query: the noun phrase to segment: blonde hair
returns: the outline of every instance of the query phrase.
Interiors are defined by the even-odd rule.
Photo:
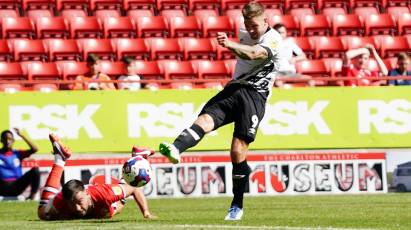
[[[245,20],[246,20],[259,16],[263,15],[265,10],[264,6],[260,3],[255,1],[252,1],[248,3],[242,8],[242,13]]]

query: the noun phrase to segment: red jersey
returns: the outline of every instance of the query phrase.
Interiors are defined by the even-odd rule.
[[[115,213],[116,206],[115,202],[119,201],[125,197],[125,193],[123,187],[119,185],[97,184],[99,185],[89,185],[86,187],[86,191],[91,197],[93,203],[93,207],[90,213],[85,216],[80,218],[111,218]],[[73,219],[78,218],[75,212],[71,210],[67,202],[63,197],[62,192],[59,192],[55,197],[53,201],[53,206],[57,211],[59,216],[55,219]]]
[[[380,76],[378,71],[372,71],[365,69],[360,69],[356,68],[353,64],[349,64],[348,66],[342,66],[342,76],[351,77],[355,77],[359,79],[357,80],[348,80],[344,81],[344,85],[347,86],[366,86],[371,85],[372,81],[368,79],[363,78],[376,77]]]

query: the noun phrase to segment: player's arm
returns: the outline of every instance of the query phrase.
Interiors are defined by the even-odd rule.
[[[121,186],[124,188],[125,196],[126,197],[132,196],[139,207],[140,210],[144,217],[150,219],[155,217],[150,213],[148,206],[148,204],[146,198],[144,194],[140,188],[136,188],[131,186],[127,184],[122,184]]]
[[[29,155],[30,155],[37,152],[38,151],[38,147],[28,138],[19,130],[21,129],[15,128],[14,129],[14,130],[18,136],[19,136],[26,142],[30,149],[27,151],[25,152]]]
[[[260,59],[264,59],[268,58],[268,53],[266,49],[259,45],[255,45],[251,46],[249,45],[245,45],[229,40],[226,34],[227,33],[218,32],[217,37],[218,44],[229,49],[237,56],[243,59],[252,60]]]

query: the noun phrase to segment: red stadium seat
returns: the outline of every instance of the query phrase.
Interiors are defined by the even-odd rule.
[[[153,17],[154,15],[154,14],[151,10],[145,9],[134,9],[136,10],[131,10],[127,11],[127,15],[131,18],[133,19],[137,19],[139,17]]]
[[[182,44],[180,44],[179,40],[174,38],[166,39],[168,38],[149,38],[147,41],[149,42],[151,51],[151,55],[152,59],[183,59],[184,54]]]
[[[23,90],[23,88],[21,84],[0,84],[0,91],[2,92],[11,93],[15,93]],[[1,75],[0,78],[1,80]]]
[[[378,8],[381,6],[381,0],[350,0],[350,6],[351,8],[366,7],[370,7],[370,6]]]
[[[401,36],[394,37],[390,36],[387,36],[381,39],[381,54],[382,58],[393,57],[400,52],[409,52],[411,49],[406,38]]]
[[[208,17],[215,17],[219,16],[218,12],[217,12],[214,10],[197,10],[193,12],[193,15],[197,18],[198,18],[200,22],[201,22]]]
[[[324,10],[323,8],[322,14],[326,16],[331,20],[336,16],[341,15],[346,15],[347,13],[345,9],[343,8],[325,8]]]
[[[71,37],[74,38],[98,38],[103,37],[103,32],[100,24],[96,17],[75,17],[70,20],[70,27]]]
[[[31,10],[48,9],[54,9],[56,5],[54,0],[22,0],[22,2],[23,10],[28,11],[26,10]]]
[[[318,8],[323,10],[327,8],[341,8],[347,11],[349,7],[349,0],[317,0]]]
[[[242,9],[244,5],[248,3],[250,1],[246,0],[221,0],[221,7],[223,11],[225,11],[231,9]]]
[[[216,50],[210,39],[206,38],[184,38],[183,37],[182,42],[184,45],[184,54],[185,60],[198,59],[215,59],[217,55],[216,54]]]
[[[188,7],[188,0],[157,0],[157,9],[160,11],[170,9],[187,9]]]
[[[63,68],[63,79],[68,80],[74,80],[78,75],[82,75],[86,74],[89,70],[89,69],[86,62],[77,62],[71,61],[73,62],[66,62],[62,63]]]
[[[120,59],[124,57],[125,56],[132,57],[136,59],[142,59],[140,60],[150,59],[151,57],[150,51],[149,48],[144,39],[140,38],[136,39],[124,38],[114,39],[115,49],[117,54],[117,58]]]
[[[35,36],[34,26],[30,19],[28,18],[22,17],[18,17],[20,18],[3,18],[2,23],[2,32],[3,38],[34,38]]]
[[[13,54],[12,54],[8,44],[7,40],[0,40],[0,62],[7,61],[9,61],[13,59]]]
[[[83,52],[83,59],[86,60],[88,55],[90,54],[94,54],[100,57],[101,59],[106,60],[114,60],[115,56],[113,48],[110,40],[108,39],[96,39],[90,38],[92,39],[84,39],[78,40],[80,47]]]
[[[225,64],[230,75],[231,78],[234,74],[235,70],[235,68],[237,61],[236,59],[226,59],[228,60],[224,60]]]
[[[366,34],[369,35],[375,35],[379,34],[394,35],[396,32],[396,25],[394,19],[391,15],[387,14],[381,14],[379,15],[371,15],[367,18],[365,23],[366,29]]]
[[[268,22],[270,26],[274,26],[276,24],[280,23],[284,24],[287,29],[287,35],[290,36],[298,36],[300,33],[300,29],[298,19],[291,15],[285,15],[281,16],[275,15],[274,16],[268,17]]]
[[[162,72],[157,62],[158,61],[142,61],[138,60],[134,62],[136,71],[141,77],[142,75],[142,79],[147,80],[164,80],[164,72]]]
[[[112,79],[116,79],[121,76],[127,74],[127,71],[125,66],[123,62],[102,61],[101,61],[99,64],[99,69],[102,73],[106,74]]]
[[[364,48],[367,44],[371,44],[378,49],[379,49],[379,47],[378,45],[373,37],[364,37],[350,36],[346,36],[348,37],[343,37],[342,40],[344,42],[347,49],[347,50],[360,48]]]
[[[1,0],[0,3],[0,8],[3,9],[8,9],[17,10],[21,9],[22,5],[21,6],[21,1],[11,0]]]
[[[64,18],[60,17],[42,17],[37,20],[36,23],[37,38],[41,39],[48,38],[65,38],[69,37],[69,32],[65,21]]]
[[[26,13],[27,17],[31,19],[34,22],[38,21],[36,20],[43,17],[53,17],[53,12],[49,10],[45,9],[47,10],[30,10],[26,11]]]
[[[194,84],[189,82],[171,82],[170,84],[170,88],[173,89],[186,90],[190,90],[194,88]]]
[[[68,39],[70,40],[56,39],[51,39],[46,42],[48,47],[49,56],[51,61],[71,60],[75,60],[78,61],[82,58],[81,53],[76,40]]]
[[[162,16],[170,23],[175,17],[185,17],[186,15],[185,11],[180,9],[172,9],[168,10],[162,10],[160,14]]]
[[[316,56],[317,59],[322,58],[341,58],[343,57],[345,52],[345,48],[342,41],[340,37],[336,37],[320,36],[322,37],[317,37],[313,38],[315,46],[315,50]]]
[[[409,14],[410,12],[410,8],[403,6],[401,7],[388,7],[386,10],[387,13],[392,15],[397,21],[399,17],[404,14]]]
[[[189,8],[191,11],[202,10],[211,10],[215,11],[220,9],[221,7],[220,1],[218,0],[189,0]]]
[[[98,10],[94,12],[94,14],[98,20],[102,23],[107,19],[110,18],[117,18],[121,16],[121,14],[116,10]]]
[[[330,35],[331,33],[331,28],[330,23],[327,17],[323,15],[307,15],[302,19],[300,21],[300,34],[304,36],[323,35]]]
[[[126,37],[131,38],[136,36],[134,21],[133,23],[129,17],[123,17],[115,18],[111,17],[113,18],[109,18],[104,21],[104,25],[105,37],[108,38]]]
[[[294,16],[300,20],[301,21],[305,19],[303,18],[307,15],[315,15],[315,13],[313,9],[311,8],[294,8],[290,10],[289,14],[293,15]]]
[[[75,9],[72,10],[68,9],[70,10],[65,10],[61,11],[61,16],[66,20],[69,22],[72,18],[79,17],[87,17],[87,13],[84,10],[78,9],[79,10]]]
[[[235,33],[234,28],[230,20],[227,16],[219,16],[217,17],[210,17],[206,18],[202,21],[203,31],[203,37],[213,37],[217,36],[217,32],[223,32],[227,33],[227,36],[232,37]]]
[[[144,17],[132,18],[135,22],[137,27],[138,37],[167,37],[168,35],[168,27],[165,19],[161,16],[155,16],[153,17]]]
[[[19,15],[18,11],[17,11],[13,9],[0,9],[0,20],[2,20],[4,18],[12,17],[16,18],[20,16]]]
[[[124,0],[123,3],[123,8],[125,11],[136,10],[150,10],[154,15],[154,11],[156,11],[156,1],[154,0]]]
[[[374,14],[378,15],[379,13],[378,9],[374,7],[359,7],[354,9],[354,13],[359,16],[362,21],[365,22],[365,21],[368,17],[370,15]]]
[[[357,15],[337,15],[333,18],[332,22],[333,26],[333,32],[334,36],[343,35],[363,35],[364,33],[364,29],[362,23],[360,19]]]
[[[314,45],[313,45],[308,37],[289,37],[286,39],[290,39],[295,43],[304,51],[305,55],[309,58],[313,58],[315,54],[315,50]]]
[[[383,60],[385,65],[386,66],[388,70],[393,69],[397,67],[397,58],[393,57],[389,58],[386,58]]]
[[[376,60],[372,58],[371,57],[366,65],[366,68],[370,70],[371,71],[376,71],[380,72],[380,69],[378,64]]]
[[[0,62],[0,80],[27,80],[27,76],[25,75],[24,74],[21,65],[17,62],[10,62],[12,63],[4,62]]]
[[[28,65],[28,76],[29,80],[57,80],[62,79],[55,63],[37,63],[35,62]]]
[[[38,91],[46,93],[53,92],[59,90],[58,86],[56,85],[58,84],[42,83],[40,84],[33,84],[32,88],[31,89],[35,91]]]
[[[267,17],[271,17],[275,15],[279,15],[279,16],[283,15],[282,10],[280,9],[267,8],[269,9],[265,9],[265,14],[266,12]]]
[[[322,60],[302,60],[304,61],[297,62],[296,65],[296,69],[298,73],[315,77],[324,77],[331,76],[331,73],[327,68],[325,64]]]
[[[244,20],[243,17],[241,9],[230,9],[225,11],[225,15],[230,18],[232,22],[237,22],[239,20],[243,21]]]
[[[224,61],[220,61],[200,60],[194,60],[196,61],[192,61],[192,63],[196,70],[200,79],[227,79],[231,78],[231,75],[229,71],[226,66]]]
[[[42,41],[40,40],[16,39],[18,40],[14,40],[13,51],[14,49],[14,60],[17,61],[45,61],[49,58],[47,58],[47,53],[44,46]]]
[[[157,62],[160,64],[160,68],[162,68],[165,74],[165,80],[169,79],[173,80],[178,79],[197,79],[197,74],[196,74],[192,65],[191,62],[187,61],[167,60],[162,60]]]
[[[285,9],[288,10],[298,8],[310,8],[315,9],[316,7],[317,1],[315,0],[285,0]]]
[[[74,10],[81,10],[87,13],[89,9],[89,5],[88,0],[56,0],[57,6],[57,11]]]
[[[382,0],[383,6],[384,8],[396,6],[411,6],[411,2],[402,0]]]
[[[411,13],[405,13],[407,14],[402,14],[398,19],[398,28],[399,34],[403,34],[401,35],[407,34],[411,34]]]
[[[340,77],[342,72],[342,59],[338,58],[325,58],[323,59],[322,59],[327,68],[330,73],[331,71],[331,76],[336,77]],[[330,82],[329,81],[329,85],[334,83]]]
[[[170,28],[171,37],[198,37],[200,36],[202,31],[201,30],[200,24],[197,18],[193,16],[187,16],[185,17],[177,17],[172,20],[169,22]]]
[[[93,11],[100,10],[117,10],[117,11],[121,10],[122,6],[122,0],[89,0],[91,10]]]

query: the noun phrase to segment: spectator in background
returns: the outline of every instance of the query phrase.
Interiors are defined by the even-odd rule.
[[[411,70],[409,70],[409,62],[410,64],[409,56],[405,53],[399,53],[397,57],[397,68],[393,69],[389,71],[388,76],[411,76]],[[411,80],[395,79],[393,80],[389,80],[388,83],[390,85],[411,85]]]
[[[140,84],[141,77],[137,74],[135,66],[135,59],[128,57],[124,57],[123,59],[123,63],[124,63],[127,69],[127,75],[120,76],[118,80],[119,80],[123,81],[118,83],[118,88],[120,89],[133,90],[137,90],[141,89],[141,82]]]
[[[89,72],[84,75],[81,75],[77,76],[75,80],[83,82],[81,83],[75,83],[72,89],[76,89],[77,90],[81,89],[100,90],[114,90],[116,89],[113,83],[109,82],[110,83],[104,82],[91,82],[89,81],[95,80],[106,81],[111,80],[110,77],[105,74],[100,72],[99,67],[99,63],[100,59],[95,55],[94,54],[90,54],[87,58],[87,65],[89,69]]]
[[[287,31],[285,25],[281,23],[277,23],[273,28],[280,34],[284,41],[280,44],[279,53],[279,61],[280,59],[279,67],[279,79],[276,80],[275,84],[278,88],[284,85],[284,81],[281,80],[281,76],[286,77],[295,77],[303,79],[310,79],[310,76],[303,75],[296,73],[295,63],[299,61],[306,60],[306,56],[302,49],[291,39],[287,39]],[[308,85],[313,85],[316,83],[313,81],[308,81]]]
[[[40,175],[38,167],[34,167],[23,175],[22,170],[21,161],[39,150],[25,135],[23,135],[19,129],[15,128],[16,134],[22,138],[28,145],[31,148],[27,150],[17,150],[13,148],[14,141],[14,135],[10,130],[6,130],[1,133],[1,142],[3,146],[0,150],[0,196],[17,196],[21,194],[30,184],[31,190],[30,195],[26,198],[33,199],[39,188],[40,179]]]
[[[347,77],[355,77],[359,80],[347,80],[339,83],[339,85],[350,86],[368,86],[373,85],[373,86],[386,84],[386,80],[374,80],[366,79],[364,78],[379,77],[381,73],[382,75],[387,77],[388,71],[384,63],[373,45],[369,44],[364,47],[365,48],[354,49],[347,51],[343,59],[342,76]],[[373,55],[378,65],[380,72],[376,71],[372,71],[367,68],[371,53]]]

